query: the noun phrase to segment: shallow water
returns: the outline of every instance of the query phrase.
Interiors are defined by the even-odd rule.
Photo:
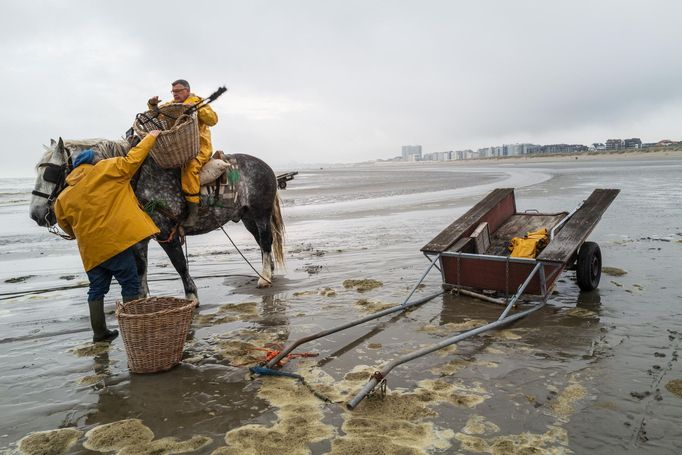
[[[271,290],[256,290],[254,275],[219,231],[189,240],[190,265],[202,302],[182,365],[166,373],[146,376],[129,374],[120,337],[108,349],[92,351],[85,299],[86,281],[74,243],[55,238],[32,224],[22,194],[7,196],[14,201],[0,207],[0,331],[0,447],[12,453],[19,439],[32,432],[75,426],[84,432],[100,425],[134,417],[151,429],[157,439],[173,436],[183,441],[200,434],[213,440],[198,453],[346,453],[465,453],[513,453],[532,448],[549,453],[678,453],[682,448],[682,400],[664,386],[682,378],[678,357],[682,292],[678,283],[682,249],[682,161],[654,160],[563,162],[487,166],[383,165],[301,171],[282,194],[287,232],[287,270],[279,272]],[[266,377],[252,380],[243,364],[257,359],[263,352],[248,348],[283,343],[366,315],[369,305],[399,304],[428,264],[418,249],[494,187],[516,187],[517,209],[571,210],[596,187],[622,189],[589,239],[600,243],[605,265],[627,272],[620,276],[603,275],[599,290],[580,294],[571,271],[563,274],[546,308],[504,330],[465,340],[455,348],[426,356],[395,369],[388,377],[388,397],[364,401],[351,413],[340,403],[326,404],[293,380]],[[365,383],[366,375],[387,361],[443,339],[455,331],[498,318],[499,306],[445,294],[406,314],[389,316],[315,341],[297,350],[319,353],[317,358],[292,360],[283,370],[302,373],[311,388],[341,402]],[[150,250],[150,286],[153,294],[182,296],[181,284],[157,245]],[[261,266],[256,245],[240,225],[230,224],[227,230],[256,268]],[[347,279],[375,279],[384,285],[362,293],[342,285]],[[424,296],[440,289],[438,273],[432,272],[416,296]],[[66,453],[88,453],[83,435]],[[113,285],[106,306],[111,311],[119,288]]]

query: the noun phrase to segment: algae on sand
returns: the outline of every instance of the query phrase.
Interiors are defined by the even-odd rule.
[[[343,286],[346,288],[355,288],[359,292],[364,292],[383,286],[383,283],[377,280],[371,279],[362,279],[358,280],[351,279],[343,281]]]
[[[676,379],[668,382],[665,386],[666,389],[670,392],[675,395],[679,398],[682,398],[682,379]]]
[[[107,424],[98,426],[90,430],[86,434],[86,440],[82,445],[87,449],[100,452],[109,452],[121,449],[126,446],[147,443],[154,439],[154,433],[138,419],[127,419]]]
[[[69,448],[75,444],[82,434],[82,432],[73,428],[64,428],[48,431],[38,432],[32,433],[26,436],[19,441],[19,449],[23,455],[57,455],[65,453]]]

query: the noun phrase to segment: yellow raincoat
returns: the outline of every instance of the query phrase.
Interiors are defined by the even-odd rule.
[[[148,135],[134,148],[129,151],[127,156],[102,160],[94,165],[83,164],[74,169],[66,179],[68,185],[61,193],[55,202],[54,209],[58,224],[67,233],[77,239],[81,257],[86,272],[140,241],[158,233],[159,230],[150,217],[141,209],[131,186],[130,181],[149,153],[157,138]]]
[[[540,251],[548,244],[548,232],[546,228],[542,228],[532,232],[528,232],[524,238],[516,237],[512,238],[509,248],[511,251],[510,257],[529,258],[535,258]]]
[[[200,140],[200,150],[197,156],[182,167],[181,180],[182,190],[188,202],[199,203],[200,182],[199,177],[199,173],[201,169],[210,159],[213,152],[210,132],[209,127],[216,125],[218,121],[218,117],[214,110],[208,104],[197,111]],[[190,94],[183,104],[188,105],[196,104],[202,101],[202,98],[192,93]]]

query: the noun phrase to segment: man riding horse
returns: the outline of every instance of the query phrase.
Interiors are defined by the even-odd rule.
[[[196,225],[198,217],[200,186],[199,173],[203,165],[209,161],[213,152],[209,127],[216,125],[218,121],[218,116],[209,105],[205,104],[197,110],[200,141],[200,150],[198,155],[182,167],[181,180],[182,190],[186,199],[188,214],[183,223],[184,228],[191,228]],[[183,79],[178,79],[172,83],[173,102],[189,105],[195,105],[204,100],[191,92],[189,83]],[[157,95],[148,100],[148,107],[153,110],[158,109],[159,99]]]

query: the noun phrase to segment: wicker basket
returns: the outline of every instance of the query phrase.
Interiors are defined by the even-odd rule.
[[[190,106],[179,103],[173,103],[158,107],[158,111],[149,111],[137,115],[133,124],[133,129],[138,136],[144,138],[148,132],[156,129],[162,131],[157,138],[155,145],[150,153],[155,162],[162,168],[179,168],[198,155],[200,149],[198,119],[196,113],[188,114],[184,113]]]
[[[191,322],[195,301],[170,297],[155,297],[139,299],[125,303],[116,303],[116,314],[128,358],[128,365],[131,372],[136,373],[153,373],[167,370],[180,363],[182,357],[184,345]]]

